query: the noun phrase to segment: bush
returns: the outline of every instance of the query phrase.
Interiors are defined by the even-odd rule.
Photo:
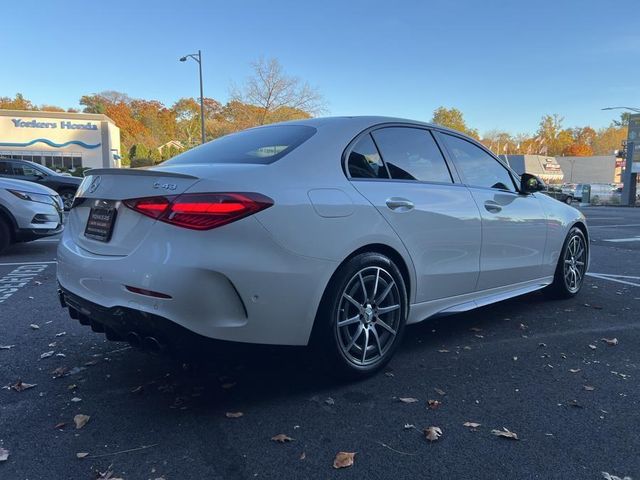
[[[135,168],[151,166],[154,165],[154,161],[149,158],[135,158],[131,159],[130,164],[131,168]]]

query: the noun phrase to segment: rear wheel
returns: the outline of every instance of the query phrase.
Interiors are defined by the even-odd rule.
[[[584,235],[581,229],[577,227],[573,227],[569,232],[566,238],[559,258],[554,277],[553,283],[547,288],[547,292],[552,296],[558,298],[570,298],[576,295],[582,287],[586,273],[588,253],[588,246]]]
[[[329,357],[333,371],[342,376],[351,377],[366,376],[379,370],[387,364],[401,341],[408,311],[408,304],[406,288],[402,275],[391,259],[378,253],[363,253],[351,259],[341,266],[329,285],[318,313],[318,345],[321,349],[322,359]]]
[[[11,232],[8,224],[4,218],[0,217],[0,254],[11,244]]]

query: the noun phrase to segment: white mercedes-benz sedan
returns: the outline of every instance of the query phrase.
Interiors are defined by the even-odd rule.
[[[577,210],[537,191],[544,186],[534,175],[518,175],[476,140],[436,125],[384,117],[342,117],[295,121],[250,129],[214,140],[149,169],[93,169],[79,187],[58,252],[58,279],[61,302],[75,319],[114,340],[125,340],[153,351],[207,338],[247,343],[318,346],[335,371],[356,376],[371,373],[385,366],[400,343],[405,327],[434,315],[461,312],[540,289],[558,297],[571,297],[580,291],[589,261],[589,238],[584,216]]]

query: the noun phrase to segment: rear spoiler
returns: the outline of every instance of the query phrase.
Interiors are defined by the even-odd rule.
[[[105,175],[125,175],[138,176],[159,177],[157,176],[191,179],[198,179],[198,177],[190,175],[161,170],[121,168],[97,168],[85,171],[84,176]]]

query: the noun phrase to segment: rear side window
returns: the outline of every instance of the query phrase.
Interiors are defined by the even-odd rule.
[[[351,178],[388,179],[389,177],[386,169],[381,159],[378,151],[370,135],[366,134],[361,137],[354,146],[349,154],[348,165],[349,174]]]
[[[401,127],[388,127],[371,132],[392,178],[402,180],[414,180],[427,182],[452,183],[452,179],[444,158],[430,132],[424,129]]]
[[[12,171],[9,162],[6,162],[0,161],[0,175],[11,175],[12,173]]]
[[[165,162],[164,165],[193,164],[270,164],[280,159],[313,136],[316,132],[315,128],[302,125],[276,125],[251,129],[228,135],[212,141],[177,156]]]

